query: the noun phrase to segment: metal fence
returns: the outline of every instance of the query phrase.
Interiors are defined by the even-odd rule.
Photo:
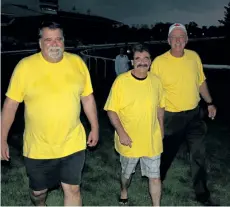
[[[138,42],[131,42],[127,43],[123,43],[105,44],[100,44],[82,45],[77,47],[65,47],[66,51],[70,51],[79,52],[81,56],[86,63],[90,71],[94,70],[96,71],[92,71],[97,75],[101,75],[105,78],[106,78],[108,74],[108,70],[113,70],[112,67],[114,68],[114,59],[92,55],[90,53],[97,50],[104,49],[110,49],[118,47],[124,47],[131,46],[137,43]],[[1,54],[15,55],[20,54],[30,53],[34,53],[38,51],[38,49],[26,49],[24,50],[17,50],[5,51],[1,51]],[[207,69],[225,69],[230,70],[230,65],[217,65],[203,64],[204,68]],[[222,39],[225,37],[210,37],[206,38],[202,38],[190,39],[189,41],[193,42],[196,41],[206,41],[216,39]],[[160,40],[161,41],[149,41],[144,43],[151,44],[162,44],[167,42],[168,41],[164,41]]]

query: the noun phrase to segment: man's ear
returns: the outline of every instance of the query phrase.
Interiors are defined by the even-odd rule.
[[[185,42],[187,45],[188,41],[188,36],[186,36],[186,40]]]
[[[167,41],[169,45],[171,45],[170,40],[168,37]]]
[[[39,39],[39,46],[41,50],[41,39]]]

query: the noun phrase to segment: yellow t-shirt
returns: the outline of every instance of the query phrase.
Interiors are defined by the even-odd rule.
[[[203,71],[203,67],[200,58],[196,52],[189,50],[185,50],[184,56],[180,58],[177,58],[171,55],[169,51],[155,58],[151,66],[151,72],[152,72],[159,77],[162,83],[163,87],[165,91],[165,111],[176,112],[194,109],[198,104],[200,100],[199,89],[200,85],[204,82],[205,78],[204,72]]]
[[[80,101],[80,96],[88,96],[93,92],[89,73],[84,61],[79,56],[65,52],[62,60],[57,63],[51,63],[46,61],[43,57],[41,53],[37,53],[21,60],[14,70],[6,96],[18,102],[24,101],[25,105],[25,122],[24,141],[23,154],[27,157],[37,159],[48,159],[64,157],[86,148],[86,137],[84,128],[80,120],[80,112],[81,108]]]
[[[131,75],[131,71],[126,72],[117,77],[112,87],[108,98],[104,108],[107,111],[112,111],[116,112],[125,130],[132,140],[132,147],[122,145],[119,140],[117,133],[115,131],[115,149],[122,155],[128,157],[139,157],[146,156],[150,157],[158,155],[162,152],[162,137],[159,123],[157,117],[157,108],[159,107],[164,108],[164,102],[163,91],[160,80],[153,74],[149,73],[145,80],[137,80]]]

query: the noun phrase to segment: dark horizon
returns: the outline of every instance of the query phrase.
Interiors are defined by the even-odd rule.
[[[198,0],[191,2],[185,2],[181,0],[177,0],[172,3],[168,1],[162,2],[158,0],[152,1],[146,0],[143,2],[138,1],[134,2],[129,0],[123,2],[119,0],[115,3],[112,1],[108,1],[100,0],[96,2],[88,0],[86,0],[83,2],[76,0],[68,0],[64,1],[58,1],[58,6],[59,10],[70,12],[99,16],[107,18],[118,21],[130,26],[139,24],[140,25],[146,24],[147,25],[153,25],[158,22],[179,22],[184,24],[188,24],[190,22],[196,22],[199,27],[206,26],[218,26],[222,25],[217,21],[223,19],[225,10],[224,8],[229,2],[229,0],[221,0],[217,1],[213,0]],[[11,13],[21,16],[26,15],[36,10],[39,14],[39,0],[2,0],[2,12]],[[11,4],[17,4],[26,5],[29,10],[25,12],[25,9],[8,6]]]

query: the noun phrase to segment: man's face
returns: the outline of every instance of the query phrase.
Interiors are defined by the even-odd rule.
[[[150,54],[148,52],[144,51],[142,52],[135,52],[134,54],[134,58],[133,62],[134,66],[134,69],[142,70],[143,72],[148,71],[150,66],[151,62]]]
[[[54,61],[60,61],[62,58],[64,50],[64,40],[62,32],[60,29],[54,29],[44,28],[42,31],[42,37],[41,37],[39,42],[42,54],[46,59]]]
[[[123,55],[124,53],[124,49],[122,47],[120,50],[120,55]]]
[[[186,43],[187,45],[188,38],[186,32],[179,28],[177,28],[173,30],[170,34],[168,38],[168,42],[170,45],[172,50],[176,52],[182,52],[184,50]]]

